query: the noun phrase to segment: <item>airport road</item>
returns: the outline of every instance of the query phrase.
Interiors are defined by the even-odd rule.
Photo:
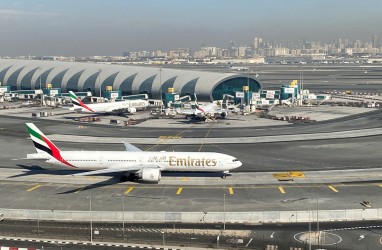
[[[246,225],[226,225],[226,232],[221,233],[222,225],[201,223],[196,225],[155,223],[151,224],[138,224],[125,223],[125,232],[122,238],[122,223],[93,223],[94,229],[100,233],[93,237],[93,244],[104,244],[113,240],[113,245],[130,244],[139,247],[139,243],[157,247],[162,247],[164,236],[166,246],[177,245],[184,247],[217,247],[217,236],[219,235],[219,247],[266,249],[267,244],[277,246],[281,249],[290,249],[290,247],[308,249],[309,241],[309,223],[285,224],[269,224],[252,226]],[[29,241],[29,246],[41,246],[44,242],[44,248],[65,246],[65,249],[71,249],[80,242],[81,249],[100,249],[89,247],[89,223],[49,222],[40,222],[38,236],[36,232],[38,230],[36,221],[5,221],[0,224],[0,234],[5,235],[11,234],[16,236],[33,237],[34,242]],[[381,249],[381,224],[377,222],[345,222],[319,223],[320,234],[316,233],[317,229],[317,222],[312,218],[311,229],[311,242],[314,247],[318,241],[322,248],[330,250],[346,250],[350,249],[367,250]],[[0,243],[13,245],[28,246],[28,242],[12,241],[0,238]],[[44,241],[45,238],[55,238],[55,240]],[[320,236],[320,241],[315,237]]]

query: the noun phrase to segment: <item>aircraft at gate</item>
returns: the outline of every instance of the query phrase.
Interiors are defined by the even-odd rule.
[[[198,103],[196,95],[194,95],[195,97],[195,109],[178,109],[176,110],[178,114],[186,115],[186,117],[202,118],[206,118],[218,116],[220,115],[221,117],[225,118],[228,113],[226,109],[223,109],[220,104],[219,106],[217,103],[210,103],[203,105],[202,105]]]
[[[74,106],[68,109],[70,110],[85,113],[110,113],[114,112],[123,111],[131,113],[135,113],[137,109],[142,109],[147,108],[149,104],[147,100],[129,100],[101,103],[85,104],[71,91],[69,90],[70,98]]]
[[[112,173],[123,173],[121,180],[127,180],[128,177],[137,178],[145,182],[159,183],[162,171],[193,172],[221,172],[224,178],[230,170],[240,167],[242,164],[239,160],[232,156],[224,154],[211,152],[168,152],[162,151],[158,152],[150,151],[143,151],[125,141],[126,151],[61,151],[32,123],[26,123],[27,128],[36,149],[36,153],[26,155],[27,159],[44,160],[49,163],[65,167],[71,170],[89,170],[88,172],[84,172],[73,174],[78,176],[103,174]]]

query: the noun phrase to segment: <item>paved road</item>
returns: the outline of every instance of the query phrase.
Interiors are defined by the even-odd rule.
[[[267,246],[277,246],[281,249],[290,249],[291,247],[309,249],[310,242],[314,250],[319,245],[321,249],[336,250],[356,249],[361,250],[372,250],[381,248],[382,223],[378,222],[341,222],[319,223],[312,217],[312,223],[290,224],[242,225],[226,225],[226,231],[222,234],[223,225],[205,224],[129,224],[114,223],[100,224],[94,223],[91,228],[98,233],[93,235],[94,244],[102,244],[113,241],[115,245],[125,244],[138,248],[137,244],[145,244],[158,248],[163,246],[163,242],[166,246],[177,245],[181,248],[194,247],[205,247],[214,248],[218,247],[228,248],[266,249]],[[110,249],[105,246],[103,248],[81,244],[82,242],[89,244],[90,238],[90,223],[67,223],[27,221],[5,221],[0,224],[0,234],[5,235],[12,235],[16,238],[25,237],[34,237],[34,242],[23,243],[0,239],[0,244],[6,244],[22,246],[33,246],[40,247],[44,244],[44,248],[53,249],[59,247],[63,249],[75,249],[76,245],[82,249]],[[47,238],[54,238],[51,242],[39,242]],[[312,232],[309,236],[309,227]],[[316,233],[319,229],[320,233]]]

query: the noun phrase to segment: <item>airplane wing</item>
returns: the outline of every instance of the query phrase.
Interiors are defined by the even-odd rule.
[[[72,174],[72,176],[85,176],[103,174],[109,173],[128,172],[133,172],[138,171],[144,168],[159,168],[159,166],[155,165],[138,165],[121,167],[120,168],[120,165],[112,167],[109,168],[91,171]]]
[[[123,141],[124,146],[125,144],[126,151],[135,152],[137,152],[142,151],[142,150],[129,143],[125,141]]]

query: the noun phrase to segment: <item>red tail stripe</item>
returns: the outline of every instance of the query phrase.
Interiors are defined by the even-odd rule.
[[[46,144],[48,145],[52,152],[52,156],[59,161],[71,167],[75,167],[64,159],[62,157],[58,148],[49,140],[43,136],[42,137],[43,139]]]

